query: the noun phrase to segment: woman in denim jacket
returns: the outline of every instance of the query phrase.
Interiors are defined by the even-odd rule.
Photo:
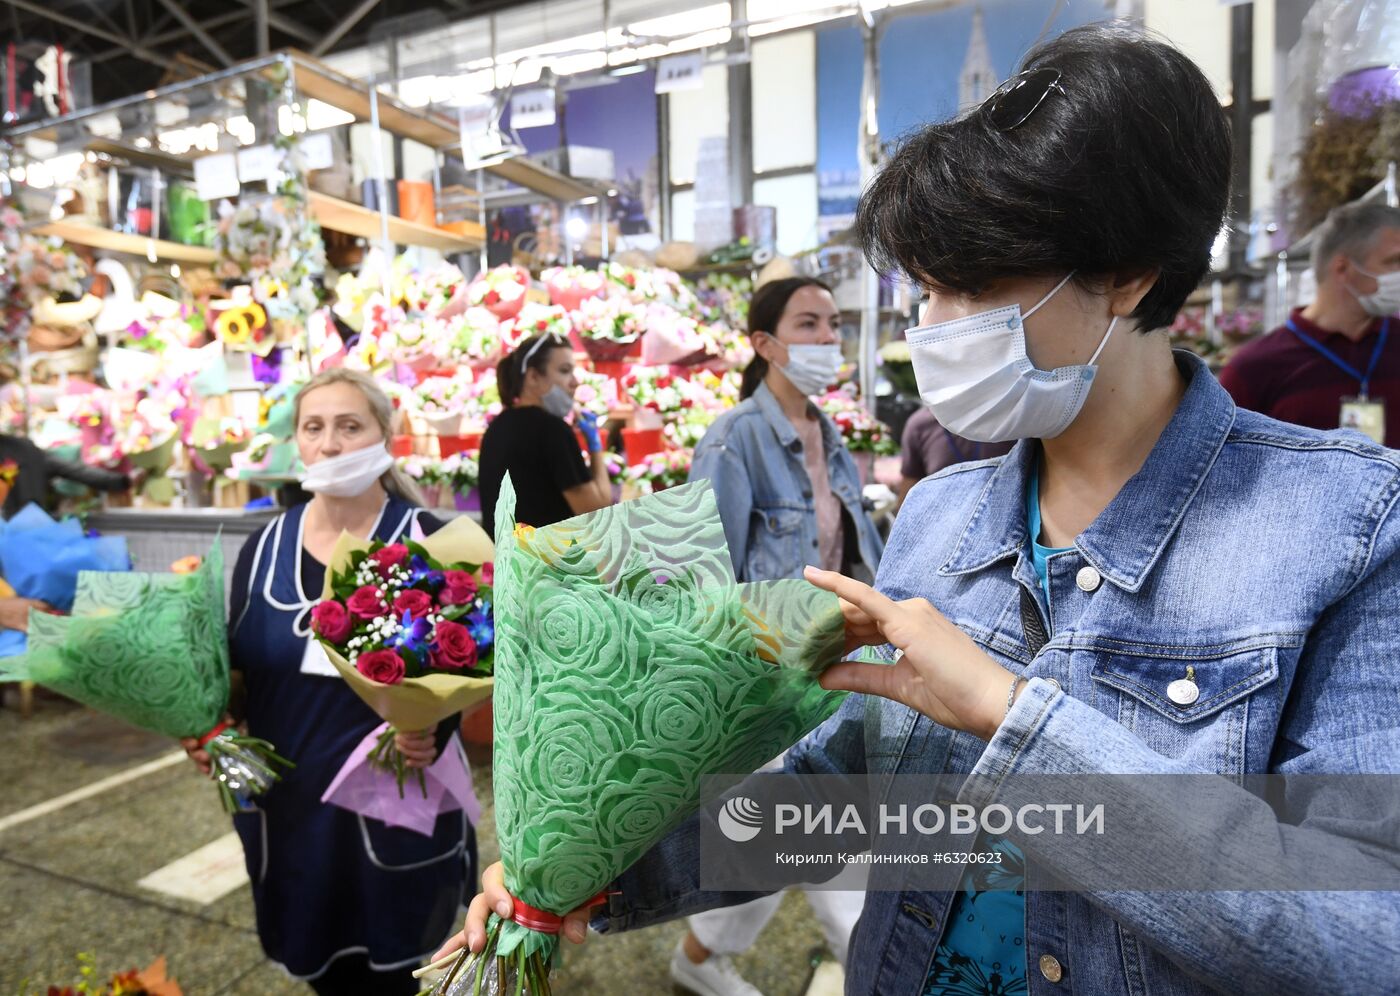
[[[1180,847],[1143,849],[1126,840],[1111,867],[1086,867],[1078,851],[1012,830],[1008,842],[1065,884],[1062,891],[1023,892],[1019,954],[985,978],[983,952],[945,953],[977,890],[921,887],[902,866],[876,866],[848,958],[847,993],[880,996],[999,990],[1040,994],[1394,993],[1400,976],[1400,891],[1279,891],[1147,891],[1140,886],[1068,887],[1109,874],[1129,883],[1227,856],[1219,871],[1254,862],[1261,869],[1321,843],[1318,872],[1368,855],[1393,874],[1367,889],[1394,888],[1395,822],[1340,817],[1332,803],[1305,805],[1286,822],[1237,782],[1256,773],[1299,775],[1400,774],[1400,457],[1352,432],[1306,430],[1237,408],[1198,358],[1171,350],[1165,329],[1205,273],[1226,206],[1231,162],[1227,119],[1203,74],[1175,49],[1122,27],[1071,30],[1028,55],[1023,72],[963,119],[926,127],[901,147],[863,195],[857,228],[878,267],[900,266],[929,290],[922,326],[909,335],[922,395],[943,424],[970,438],[1022,440],[1006,458],[954,467],[914,487],[896,523],[874,589],[827,573],[808,576],[844,597],[851,645],[882,644],[900,653],[892,665],[840,664],[821,682],[861,692],[788,754],[789,772],[957,777],[960,802],[998,803],[1023,774],[1215,776],[1229,813],[1179,803],[1151,814]],[[683,825],[622,876],[595,927],[623,930],[752,897],[700,889],[699,817]],[[479,948],[487,907],[509,902],[497,865],[468,915],[466,941]],[[573,913],[564,933],[580,939],[587,914]]]
[[[744,373],[740,405],[715,421],[695,451],[690,480],[708,479],[713,487],[738,581],[799,578],[807,565],[873,577],[884,545],[865,507],[857,469],[836,428],[809,399],[832,384],[842,361],[840,349],[840,315],[828,286],[813,278],[794,277],[770,282],[759,288],[750,304],[749,331],[756,355]]]

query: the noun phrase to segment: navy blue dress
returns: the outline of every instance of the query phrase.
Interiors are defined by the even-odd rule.
[[[248,541],[235,572],[230,641],[232,666],[243,672],[247,692],[246,715],[250,735],[268,739],[297,766],[247,812],[232,817],[244,848],[255,903],[258,934],[266,954],[299,978],[315,978],[338,956],[365,954],[372,969],[387,970],[419,963],[436,950],[456,926],[467,882],[475,882],[475,836],[464,812],[440,814],[431,838],[323,803],[319,799],[352,750],[381,721],[340,678],[301,672],[310,631],[310,610],[321,592],[325,568],[302,550],[302,526],[306,505],[293,507]],[[389,499],[372,535],[387,542],[406,534],[419,511],[401,500]],[[446,749],[461,750],[454,733]],[[423,514],[422,529],[431,533],[430,519]]]

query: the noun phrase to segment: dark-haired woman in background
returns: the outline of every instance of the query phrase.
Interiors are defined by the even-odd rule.
[[[591,466],[585,466],[573,429],[564,420],[574,409],[574,395],[578,388],[572,347],[568,340],[551,334],[529,338],[497,364],[497,382],[504,410],[492,421],[482,439],[479,468],[483,523],[488,534],[493,534],[496,505],[504,478],[509,473],[517,496],[516,517],[519,522],[539,527],[612,504],[611,486],[595,415],[579,410],[576,423],[588,442]]]
[[[769,282],[758,289],[750,305],[749,332],[756,356],[744,372],[740,405],[715,420],[696,450],[689,478],[712,481],[736,574],[740,581],[798,578],[806,565],[873,575],[884,546],[864,505],[858,471],[837,430],[810,400],[832,384],[843,361],[840,349],[840,315],[828,286],[813,278],[795,277]]]
[[[895,524],[875,588],[819,571],[807,576],[844,599],[849,646],[883,645],[890,664],[841,663],[821,676],[823,686],[863,692],[788,754],[788,771],[904,776],[984,813],[1050,801],[1016,775],[1072,774],[1074,784],[1107,784],[1091,775],[1205,776],[1115,782],[1099,796],[1126,825],[1061,836],[995,820],[1049,887],[1072,891],[1007,890],[1009,866],[975,862],[956,890],[898,865],[876,865],[848,962],[847,994],[1092,993],[1096,996],[1393,992],[1400,973],[1400,894],[1395,889],[1393,790],[1347,813],[1347,793],[1270,785],[1267,802],[1236,783],[1245,776],[1400,773],[1400,698],[1395,693],[1395,660],[1400,657],[1400,455],[1348,433],[1304,429],[1237,408],[1198,356],[1173,350],[1166,329],[1205,273],[1227,204],[1232,149],[1227,118],[1203,73],[1177,50],[1122,25],[1074,29],[1030,53],[1022,71],[968,116],[925,128],[904,144],[863,193],[856,228],[878,269],[901,268],[930,291],[922,326],[907,333],[922,397],[948,429],[971,439],[1019,441],[1006,458],[956,467],[913,488]],[[624,929],[752,897],[699,889],[698,820],[682,826],[615,882],[597,926]],[[468,914],[467,942],[481,947],[488,907],[510,903],[495,865]],[[1321,878],[1362,864],[1369,877]],[[589,915],[570,913],[566,935]]]
[[[768,282],[756,291],[750,306],[749,332],[756,356],[744,372],[740,405],[715,421],[696,450],[690,480],[711,480],[735,570],[740,582],[799,578],[807,564],[873,578],[884,545],[864,505],[858,471],[836,428],[810,400],[833,382],[842,363],[839,311],[828,286],[813,278],[795,277]],[[690,917],[690,930],[672,955],[671,979],[699,996],[760,996],[759,991],[740,976],[730,957],[748,950],[781,904],[779,893],[740,906],[709,911]],[[850,934],[865,898],[862,891],[813,889],[806,894],[830,948],[844,965]]]

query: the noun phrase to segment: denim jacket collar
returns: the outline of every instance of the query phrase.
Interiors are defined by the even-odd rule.
[[[1234,421],[1235,404],[1198,356],[1179,350],[1175,352],[1178,367],[1191,378],[1184,397],[1141,470],[1131,478],[1104,511],[1075,540],[1079,552],[1105,578],[1126,591],[1138,592],[1176,529],[1223,446]],[[1028,542],[1025,504],[1031,461],[1037,457],[1037,442],[1024,439],[1006,456],[990,477],[950,557],[938,573],[947,576],[970,573],[1017,554]]]
[[[760,384],[751,397],[783,447],[796,453],[801,443],[796,429],[776,398],[764,382]],[[809,411],[814,412],[821,428],[825,452],[830,455],[834,448],[841,445],[841,440],[834,427],[820,410],[809,400]]]

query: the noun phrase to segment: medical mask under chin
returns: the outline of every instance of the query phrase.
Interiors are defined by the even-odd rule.
[[[819,394],[835,381],[844,360],[838,344],[785,344],[788,352],[788,361],[778,368],[801,393],[808,396]]]
[[[921,398],[946,430],[977,442],[1004,442],[1028,438],[1053,438],[1068,428],[1083,407],[1097,371],[1096,362],[1117,323],[1114,317],[1089,362],[1045,371],[1035,368],[1026,350],[1024,323],[1071,280],[1073,271],[1022,316],[1019,304],[908,330],[905,334]]]
[[[1375,274],[1356,266],[1357,271],[1376,280],[1378,286],[1376,291],[1370,294],[1362,294],[1352,291],[1363,309],[1370,315],[1376,317],[1386,317],[1400,311],[1400,271],[1387,272]]]
[[[373,445],[321,460],[309,466],[301,476],[301,488],[314,493],[337,497],[353,497],[363,494],[393,466],[393,458],[382,445]]]
[[[571,394],[558,385],[554,385],[540,400],[540,406],[548,413],[562,419],[567,417],[574,408],[574,399]]]

